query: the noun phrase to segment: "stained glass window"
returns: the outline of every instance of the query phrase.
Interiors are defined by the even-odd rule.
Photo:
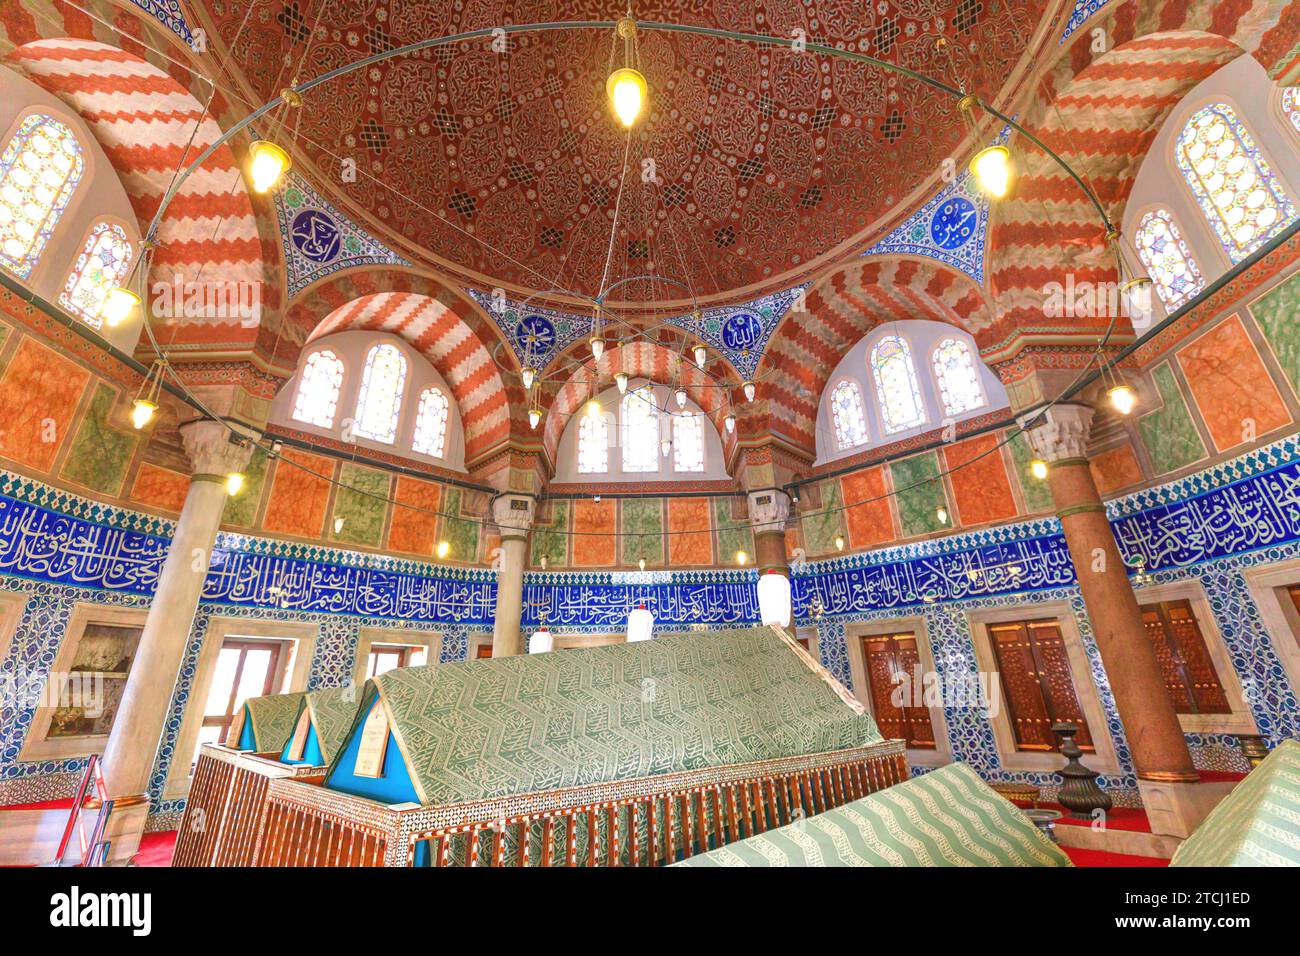
[[[678,472],[704,472],[704,447],[703,414],[678,414],[672,418],[672,439],[674,462],[674,470]]]
[[[127,274],[133,257],[134,249],[123,228],[107,221],[94,224],[90,235],[69,276],[59,297],[59,303],[97,330],[103,325],[100,312],[109,291],[123,282]]]
[[[1204,287],[1204,278],[1169,212],[1162,208],[1147,212],[1139,222],[1135,237],[1136,251],[1167,311],[1172,312],[1198,294]]]
[[[1282,90],[1281,101],[1281,110],[1295,132],[1300,133],[1300,87],[1287,87]]]
[[[332,351],[325,349],[312,354],[303,367],[292,416],[296,420],[320,427],[332,428],[344,375],[344,364]]]
[[[621,402],[622,444],[622,462],[624,472],[653,472],[658,470],[659,442],[660,438],[659,413],[653,389],[650,385],[644,385],[627,393]]]
[[[831,399],[832,413],[838,448],[842,450],[861,445],[867,441],[864,406],[860,390],[856,382],[847,379],[842,381],[834,388]]]
[[[952,415],[966,413],[982,407],[986,401],[971,350],[967,343],[957,338],[946,338],[933,351],[932,362],[945,414]]]
[[[449,412],[449,400],[440,389],[431,386],[422,392],[419,403],[413,443],[413,450],[418,453],[440,458],[444,456]]]
[[[0,156],[0,264],[23,279],[30,274],[83,172],[84,160],[81,147],[72,129],[46,114],[32,114],[22,121]]]
[[[367,356],[356,409],[354,430],[357,435],[389,444],[395,443],[399,415],[407,370],[407,360],[393,344],[381,343],[372,347]]]
[[[926,418],[925,411],[913,362],[907,341],[898,335],[887,335],[876,344],[871,353],[870,360],[885,431],[889,434],[924,424]]]
[[[603,415],[589,415],[584,412],[579,425],[578,452],[578,472],[586,474],[608,472],[608,452],[609,438],[607,421]]]
[[[1296,219],[1295,206],[1269,168],[1251,135],[1229,104],[1217,103],[1205,107],[1193,115],[1180,133],[1175,152],[1178,166],[1221,244],[1233,262],[1239,262]]]

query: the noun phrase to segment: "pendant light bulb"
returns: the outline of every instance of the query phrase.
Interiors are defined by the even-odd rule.
[[[747,565],[749,555],[743,550],[737,550],[735,557],[736,563],[741,566]]]
[[[605,346],[604,340],[597,334],[593,334],[589,341],[592,354],[594,360],[599,361],[603,354]]]
[[[696,364],[699,369],[704,370],[707,364],[708,354],[707,348],[702,343],[694,347],[694,355]]]
[[[158,406],[155,402],[145,399],[136,398],[134,402],[131,417],[133,427],[137,430],[143,429],[153,418]]]
[[[939,505],[936,510],[936,518],[940,524],[946,524],[948,520],[948,513],[943,505]]]
[[[1034,459],[1030,464],[1030,472],[1034,478],[1041,481],[1047,479],[1049,471],[1047,461],[1040,459]]]
[[[128,319],[132,312],[142,302],[138,294],[120,285],[110,289],[105,297],[99,311],[99,315],[103,318],[105,325],[112,329]]]
[[[687,401],[687,393],[685,389],[679,386],[675,391],[675,398],[678,408],[685,408]]]
[[[624,127],[631,128],[637,121],[648,98],[648,85],[643,75],[638,71],[630,67],[623,67],[612,72],[607,81],[607,96],[616,115]]]
[[[593,398],[586,404],[586,414],[588,417],[595,418],[600,416],[602,411],[601,405],[599,401]]]
[[[335,534],[341,533],[344,527],[345,523],[344,517],[339,516],[334,519],[333,525]]]
[[[1111,388],[1107,393],[1112,406],[1122,415],[1128,416],[1137,405],[1137,395],[1132,386],[1125,384],[1118,384]]]
[[[644,558],[640,558],[638,562],[639,568],[642,571],[644,571],[646,566],[646,562]]]
[[[726,430],[729,434],[735,432],[736,424],[736,419],[733,413],[729,413],[724,417],[724,422]]]
[[[837,535],[834,540],[834,543],[837,551],[844,551],[846,543],[845,538],[841,535]]]
[[[291,166],[291,160],[287,153],[277,144],[263,140],[256,140],[249,146],[250,162],[250,175],[254,190],[259,193],[265,193],[277,184],[283,175]]]
[[[756,386],[754,382],[750,381],[745,381],[742,385],[743,392],[747,401],[752,402],[754,401],[756,394]]]
[[[238,495],[245,485],[246,477],[243,473],[237,472],[231,472],[226,477],[226,490],[229,496],[233,496]]]
[[[530,424],[530,428],[535,430],[538,426],[542,418],[543,412],[537,408],[533,408],[528,411],[528,416]]]
[[[671,442],[668,438],[661,441],[661,451],[664,458],[668,457],[671,451]]]
[[[522,382],[525,389],[531,389],[535,379],[536,374],[536,370],[530,366],[523,368],[521,374]]]
[[[625,394],[627,390],[629,380],[628,375],[624,372],[620,372],[615,375],[616,385],[620,394]]]
[[[1014,166],[1009,149],[1002,145],[994,145],[981,150],[972,158],[969,167],[981,191],[990,199],[1000,199],[1005,197],[1009,192],[1014,175]]]
[[[446,558],[449,553],[450,547],[449,541],[442,540],[438,542],[436,550],[437,557],[441,559]]]

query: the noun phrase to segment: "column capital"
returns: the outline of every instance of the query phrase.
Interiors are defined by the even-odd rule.
[[[248,435],[236,426],[206,419],[189,422],[179,427],[183,444],[190,460],[193,475],[214,475],[223,477],[232,472],[242,472],[251,459],[253,445]]]
[[[767,489],[758,491],[753,491],[748,494],[748,507],[749,519],[755,534],[772,533],[784,533],[791,509],[791,500],[786,493],[777,489]]]
[[[536,499],[533,495],[525,493],[503,493],[492,500],[492,512],[493,520],[500,530],[503,537],[519,537],[527,534],[531,528],[536,506]]]
[[[1022,416],[1018,420],[1035,454],[1049,464],[1068,459],[1086,459],[1092,421],[1095,411],[1092,405],[1072,403],[1058,403],[1040,412]]]

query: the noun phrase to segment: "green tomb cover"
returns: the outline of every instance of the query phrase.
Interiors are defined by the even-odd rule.
[[[245,734],[251,725],[253,751],[260,753],[271,751],[280,752],[295,728],[298,714],[305,694],[300,692],[247,699],[245,703]]]
[[[1300,866],[1300,741],[1285,740],[1218,804],[1175,853],[1170,865],[1176,867],[1207,866]]]
[[[883,740],[868,713],[847,703],[841,686],[769,627],[699,632],[636,643],[391,670],[369,681],[362,703],[378,691],[423,805],[442,805],[697,769],[857,748]],[[361,732],[358,718],[350,733]]]
[[[304,695],[284,745],[286,749],[296,727],[298,718],[304,708],[309,711],[311,724],[325,764],[329,763],[337,756],[357,714],[359,690],[351,686],[312,691]]]
[[[1017,808],[986,785],[970,767],[958,762],[815,816],[677,863],[681,866],[794,867],[889,867],[1072,866],[1067,856]]]

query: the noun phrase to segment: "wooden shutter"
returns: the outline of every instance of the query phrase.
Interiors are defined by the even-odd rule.
[[[906,633],[895,635],[874,635],[861,638],[873,708],[873,714],[882,734],[887,737],[904,739],[908,747],[916,749],[934,749],[936,745],[928,706],[914,706],[924,689],[914,686],[919,656],[915,634]],[[895,674],[907,675],[909,693],[901,707],[895,704],[893,698],[896,689]]]
[[[1076,724],[1080,729],[1075,739],[1084,751],[1094,751],[1092,739],[1075,691],[1067,654],[1059,625],[1054,619],[991,625],[989,629],[1017,749],[1035,751],[1059,751],[1059,740],[1051,730],[1053,724],[1064,721]]]
[[[1146,632],[1152,644],[1161,667],[1167,692],[1178,714],[1229,714],[1231,708],[1189,601],[1181,600],[1145,605],[1141,608]]]

